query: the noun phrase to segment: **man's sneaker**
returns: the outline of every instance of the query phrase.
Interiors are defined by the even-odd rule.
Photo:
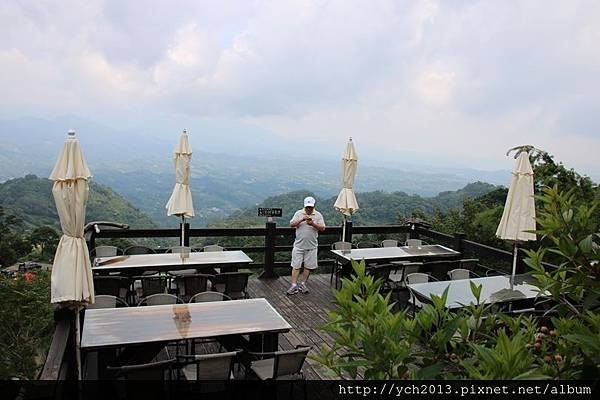
[[[297,285],[292,285],[286,292],[287,295],[293,295],[299,292],[299,290]]]
[[[308,294],[309,293],[309,289],[306,286],[304,282],[302,282],[298,284],[298,290],[302,293]]]

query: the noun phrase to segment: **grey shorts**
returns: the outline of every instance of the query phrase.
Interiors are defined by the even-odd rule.
[[[301,249],[294,247],[292,251],[292,256],[291,265],[293,269],[300,269],[304,261],[304,267],[307,269],[313,270],[317,268],[317,249],[313,249],[307,250]]]

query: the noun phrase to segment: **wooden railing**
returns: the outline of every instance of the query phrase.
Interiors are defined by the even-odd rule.
[[[189,245],[190,238],[264,237],[263,246],[247,246],[235,247],[227,246],[231,250],[241,250],[248,253],[262,255],[263,261],[251,263],[247,268],[254,269],[262,269],[261,276],[267,278],[275,276],[274,268],[290,266],[288,261],[277,261],[276,253],[291,253],[295,229],[287,227],[279,227],[273,222],[266,222],[265,227],[255,228],[201,228],[191,229],[187,223],[183,228],[185,245]],[[346,241],[352,241],[353,235],[374,234],[378,235],[395,234],[406,234],[412,238],[427,237],[433,242],[442,244],[461,252],[473,252],[496,260],[503,263],[512,263],[512,256],[511,252],[470,241],[465,239],[465,235],[461,233],[450,235],[432,230],[419,224],[399,225],[364,226],[354,226],[349,221],[346,226]],[[183,229],[130,229],[124,230],[110,229],[92,233],[88,245],[90,249],[95,248],[95,239],[111,238],[180,238]],[[320,234],[320,242],[319,249],[321,253],[319,260],[320,264],[326,265],[333,262],[326,251],[330,249],[330,244],[341,239],[342,233],[342,227],[327,227],[326,231]],[[524,265],[520,257],[518,263],[518,271],[524,271]]]
[[[68,309],[61,309],[55,313],[55,330],[45,363],[39,377],[40,380],[61,381],[74,378],[76,375],[76,365],[74,349],[75,349],[74,323],[75,311]]]

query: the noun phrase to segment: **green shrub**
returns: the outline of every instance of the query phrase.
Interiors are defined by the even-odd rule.
[[[28,272],[12,277],[0,275],[0,379],[18,378],[23,379],[35,379],[47,353],[54,329],[53,316],[53,307],[50,302],[50,272],[41,271],[36,273]]]

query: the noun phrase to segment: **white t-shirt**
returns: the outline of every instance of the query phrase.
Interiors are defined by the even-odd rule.
[[[294,247],[305,250],[310,250],[318,248],[318,230],[304,221],[296,227],[296,238],[294,243]],[[325,222],[321,213],[315,210],[310,216],[316,224],[325,226]],[[303,208],[296,212],[290,221],[292,223],[301,220],[308,215]]]

